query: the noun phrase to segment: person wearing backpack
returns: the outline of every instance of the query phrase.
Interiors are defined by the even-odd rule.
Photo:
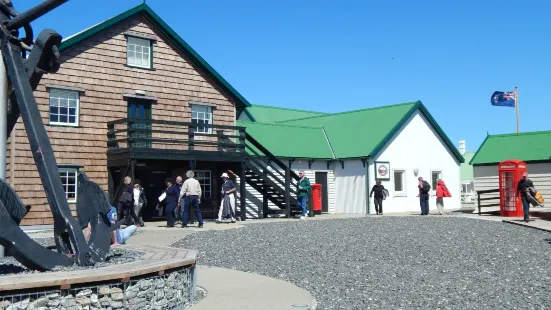
[[[418,186],[419,190],[419,194],[418,196],[420,199],[421,215],[428,215],[429,213],[429,196],[430,196],[429,192],[431,188],[430,184],[427,182],[421,177],[418,178],[419,183]]]

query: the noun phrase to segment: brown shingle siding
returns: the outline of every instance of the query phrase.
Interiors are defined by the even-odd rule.
[[[61,67],[57,74],[45,74],[35,92],[36,100],[55,154],[58,164],[72,164],[83,165],[82,170],[106,191],[108,184],[107,157],[107,122],[127,117],[127,101],[123,98],[123,94],[133,94],[138,90],[143,90],[150,96],[157,97],[157,102],[152,105],[152,119],[179,121],[190,121],[191,113],[190,101],[210,103],[217,105],[213,112],[214,124],[235,126],[235,108],[229,97],[224,94],[188,61],[181,52],[165,42],[165,37],[151,27],[148,21],[141,17],[135,16],[105,30],[67,50],[63,53]],[[22,122],[19,120],[16,131],[16,150],[14,167],[15,173],[14,188],[25,204],[31,204],[33,208],[23,221],[22,225],[48,224],[52,223],[49,207],[45,205],[46,199],[38,172],[35,166]],[[84,92],[80,94],[79,119],[79,127],[49,126],[49,95],[46,84],[84,88]],[[155,36],[157,40],[153,47],[153,70],[126,67],[126,31],[130,31]],[[8,155],[8,172],[13,165]],[[73,211],[76,205],[70,204]],[[8,143],[8,154],[11,147]]]

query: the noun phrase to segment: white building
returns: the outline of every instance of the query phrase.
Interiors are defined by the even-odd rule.
[[[551,131],[541,131],[537,132],[532,132],[494,135],[488,135],[469,163],[473,164],[475,191],[482,191],[486,190],[499,189],[498,164],[503,161],[513,159],[521,160],[526,162],[529,177],[534,183],[537,190],[541,192],[544,198],[551,197]],[[490,201],[487,203],[495,203],[495,201]],[[498,210],[498,207],[492,209]]]
[[[256,139],[277,157],[290,164],[294,171],[303,170],[312,183],[327,183],[323,201],[323,211],[330,213],[375,213],[373,198],[369,198],[369,193],[377,178],[381,178],[382,184],[390,191],[390,197],[383,202],[383,213],[411,211],[420,211],[417,177],[422,176],[432,184],[432,194],[430,200],[430,209],[435,210],[435,187],[436,179],[441,178],[445,181],[453,197],[445,200],[445,207],[449,209],[461,208],[460,163],[464,162],[462,156],[421,102],[416,102],[331,114],[258,106],[249,107],[241,114],[238,125],[247,127],[247,133]],[[263,196],[251,187],[247,186],[249,200],[247,208],[254,214],[258,214],[258,203]],[[270,208],[275,209],[276,205],[269,203]]]

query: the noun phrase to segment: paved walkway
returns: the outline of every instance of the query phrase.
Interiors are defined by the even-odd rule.
[[[288,282],[255,274],[221,268],[204,266],[199,266],[197,273],[198,286],[207,289],[207,295],[202,301],[190,308],[192,310],[209,310],[226,309],[255,310],[264,309],[268,310],[303,309],[312,309],[313,299],[309,292],[294,285]]]

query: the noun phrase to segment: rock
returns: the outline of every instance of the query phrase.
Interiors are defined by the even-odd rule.
[[[108,296],[103,296],[105,297],[102,297],[99,301],[102,307],[106,307],[110,306],[112,301],[111,298],[107,297]]]
[[[88,297],[92,294],[92,290],[88,289],[81,291],[78,293],[77,293],[76,297]]]
[[[50,308],[55,308],[59,306],[61,302],[59,299],[49,299],[47,306]]]
[[[112,293],[111,295],[111,299],[114,301],[119,301],[124,299],[124,294],[122,293]]]
[[[46,297],[42,297],[38,299],[30,303],[32,304],[29,305],[30,309],[31,307],[34,309],[38,308],[45,307],[48,305],[49,300],[50,299]]]
[[[140,288],[142,289],[149,288],[147,287],[151,286],[151,281],[152,280],[146,279],[139,281],[140,285]]]
[[[116,287],[112,287],[110,290],[111,295],[113,293],[121,293],[124,291],[120,288]]]
[[[111,307],[114,309],[119,309],[123,307],[123,303],[119,301],[114,301],[111,303]]]
[[[2,308],[2,309],[7,307],[11,305],[11,302],[8,300],[2,300],[4,301],[0,301],[0,308]]]
[[[91,304],[91,302],[90,298],[86,297],[78,297],[74,300],[76,300],[76,303],[82,306],[86,306]]]
[[[100,287],[99,292],[100,295],[106,295],[111,293],[110,287],[106,286],[102,286],[104,287]]]

